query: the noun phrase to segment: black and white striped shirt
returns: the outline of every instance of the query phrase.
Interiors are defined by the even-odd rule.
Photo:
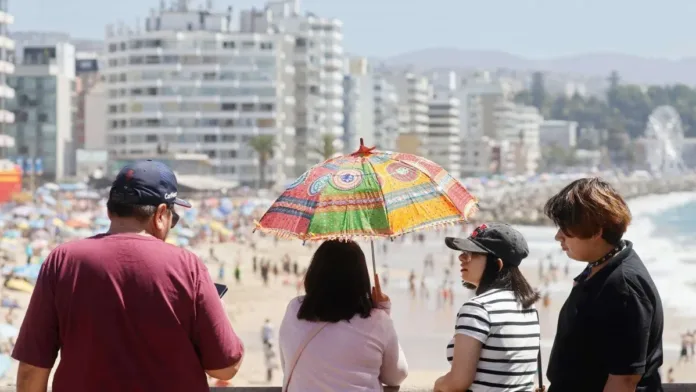
[[[474,381],[468,391],[475,392],[534,391],[535,376],[537,369],[537,358],[540,342],[540,329],[538,317],[534,307],[525,310],[515,298],[513,292],[508,290],[494,289],[472,298],[462,306],[457,316],[455,334],[463,334],[479,340],[483,345]],[[454,348],[454,339],[447,345],[447,360],[452,363]]]

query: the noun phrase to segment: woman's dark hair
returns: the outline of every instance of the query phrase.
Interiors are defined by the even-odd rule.
[[[502,289],[511,290],[518,302],[520,302],[523,308],[527,309],[540,299],[540,293],[534,290],[522,274],[518,267],[504,264],[502,269],[498,270],[498,258],[494,255],[486,255],[486,265],[479,285],[475,293],[479,295],[493,289]]]
[[[373,304],[371,293],[371,282],[363,251],[357,243],[353,241],[328,240],[322,243],[314,254],[304,279],[304,286],[306,294],[302,301],[297,315],[298,319],[310,321],[337,322],[343,320],[347,321],[358,315],[363,318],[368,318],[372,312]]]

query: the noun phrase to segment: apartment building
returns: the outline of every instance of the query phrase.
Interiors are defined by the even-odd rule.
[[[361,138],[367,146],[376,146],[375,121],[375,95],[373,75],[366,58],[354,58],[349,60],[346,74],[344,78],[344,134],[343,139],[344,143],[343,152],[347,154],[358,150]]]
[[[331,133],[339,142],[339,149],[343,149],[344,97],[344,60],[342,22],[335,18],[322,17],[311,13],[300,14],[299,0],[276,0],[267,2],[263,10],[246,10],[241,12],[240,27],[243,32],[277,33],[291,35],[295,40],[295,50],[291,56],[295,70],[295,107],[296,131],[294,157],[296,163],[295,174],[299,175],[322,158],[316,151],[324,133]]]
[[[502,159],[501,173],[512,175],[530,175],[536,173],[539,164],[540,154],[540,128],[543,118],[535,107],[519,105],[509,101],[498,102],[494,109],[495,123],[497,140],[507,141],[511,147],[511,152]]]
[[[440,165],[452,175],[456,177],[460,176],[461,167],[460,162],[461,158],[460,115],[460,100],[456,97],[457,83],[457,75],[453,72],[435,73],[431,79],[434,93],[429,102],[429,130],[427,138],[427,157]]]
[[[14,17],[8,13],[8,0],[0,0],[0,148],[4,154],[8,148],[13,148],[15,141],[7,135],[8,125],[13,123],[15,119],[14,113],[9,110],[9,101],[15,98],[15,91],[8,84],[8,77],[14,73],[15,69],[13,62],[12,53],[14,53],[15,47],[14,41],[9,37],[8,28],[14,21]]]
[[[421,155],[427,155],[427,150],[429,127],[430,123],[429,116],[429,104],[432,93],[430,82],[427,77],[411,72],[387,72],[382,75],[395,87],[399,102],[398,117],[400,134],[409,135],[418,146],[415,151],[408,151]]]
[[[399,99],[395,88],[387,79],[375,72],[374,83],[374,118],[375,144],[378,149],[382,150],[391,151],[396,150],[396,142],[400,131],[399,116]]]
[[[540,145],[543,147],[549,147],[553,146],[565,149],[571,149],[577,147],[578,133],[578,123],[573,121],[557,120],[545,120],[540,125],[539,131],[540,133]]]
[[[15,123],[8,127],[8,134],[15,138],[15,146],[9,154],[24,163],[25,171],[35,173],[47,180],[54,181],[60,180],[74,173],[74,147],[72,142],[74,109],[73,102],[75,95],[75,49],[70,43],[61,43],[50,46],[23,46],[22,62],[17,65],[14,75],[8,77],[8,83],[16,92],[16,99],[9,102],[9,108],[16,114]]]
[[[209,1],[207,10],[190,9],[187,1],[180,0],[151,11],[144,26],[128,27],[121,25],[107,28],[107,49],[104,73],[107,98],[107,142],[111,159],[122,161],[165,156],[202,156],[204,161],[191,165],[182,161],[180,167],[175,159],[168,162],[183,175],[188,168],[209,164],[218,178],[247,185],[285,184],[295,165],[294,156],[282,155],[282,151],[293,151],[295,134],[294,68],[292,62],[296,38],[282,33],[239,31],[232,24],[232,10],[216,11]],[[251,146],[251,141],[261,134],[274,137],[273,154],[263,169],[267,184],[259,184],[260,173],[258,155]]]

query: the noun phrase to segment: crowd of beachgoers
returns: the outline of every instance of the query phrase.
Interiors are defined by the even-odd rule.
[[[257,336],[262,327],[262,336],[275,333],[272,325],[278,325],[288,299],[302,292],[302,279],[315,245],[302,245],[301,241],[280,240],[267,235],[253,233],[254,223],[272,203],[274,199],[257,197],[250,192],[246,195],[231,197],[221,196],[193,199],[193,208],[181,211],[182,219],[166,241],[172,244],[191,249],[205,262],[214,280],[230,284],[230,294],[225,301],[229,316],[241,336]],[[0,290],[1,306],[4,310],[0,322],[0,376],[7,384],[14,381],[14,362],[9,357],[42,262],[53,248],[63,242],[86,237],[107,231],[109,224],[105,204],[106,193],[102,190],[91,189],[84,184],[47,184],[37,189],[34,195],[18,197],[12,202],[0,207],[0,254],[2,261],[3,286]],[[550,224],[541,209],[545,200],[571,180],[584,174],[538,177],[522,180],[514,178],[468,179],[467,185],[480,200],[476,222],[497,221],[515,223]],[[410,304],[409,312],[413,311],[413,304],[434,301],[436,308],[424,308],[429,312],[456,309],[464,296],[451,288],[458,280],[451,277],[454,261],[449,253],[446,259],[428,254],[423,262],[423,270],[416,273],[412,268],[400,268],[395,261],[386,266],[382,277],[385,288],[395,291],[392,297]],[[655,178],[647,174],[620,175],[603,173],[628,198],[649,194],[694,189],[696,176],[689,174],[678,178]],[[278,383],[282,374],[268,372],[278,366],[276,362],[277,353],[267,348],[262,339],[258,344],[248,344],[248,361],[234,385],[268,382]],[[678,370],[694,360],[694,331],[683,334],[684,353],[667,377],[687,380],[689,372]],[[551,282],[571,278],[566,267],[547,263],[546,270],[540,267],[535,285],[541,290]],[[386,256],[394,247],[417,247],[423,236],[416,234],[404,237],[395,244],[384,245],[381,252]],[[542,300],[543,310],[555,314],[560,310],[550,302],[562,302],[546,293]],[[409,380],[431,380],[432,371],[424,370],[421,375],[413,371]],[[433,288],[425,284],[426,276],[435,276],[443,283]],[[449,228],[450,234],[467,233],[472,226]],[[263,296],[258,296],[259,290],[265,290]]]

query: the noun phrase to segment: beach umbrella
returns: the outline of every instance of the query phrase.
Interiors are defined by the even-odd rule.
[[[194,231],[188,228],[178,227],[175,232],[179,237],[188,238],[193,238],[195,235]]]
[[[361,146],[355,153],[330,159],[309,169],[287,188],[256,224],[256,229],[282,237],[292,237],[304,240],[346,239],[353,238],[390,238],[428,228],[435,228],[467,221],[477,209],[477,199],[467,191],[463,185],[438,165],[427,159],[410,154],[378,151],[365,147],[361,139]],[[375,265],[374,254],[374,245],[371,241],[373,269]]]
[[[10,370],[12,366],[12,362],[13,362],[9,354],[0,354],[0,378],[4,378]]]
[[[36,209],[32,207],[28,206],[21,206],[13,209],[11,213],[16,216],[25,217],[29,216],[30,215],[36,211]]]
[[[5,339],[16,338],[19,332],[18,328],[12,325],[8,324],[0,324],[0,336],[4,337]]]

